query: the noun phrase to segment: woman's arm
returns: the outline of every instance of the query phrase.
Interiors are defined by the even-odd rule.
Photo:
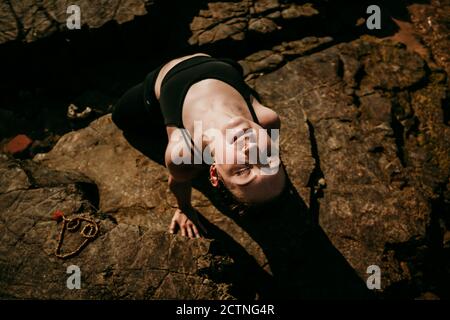
[[[169,233],[175,233],[179,227],[182,236],[187,236],[190,238],[199,238],[200,234],[197,226],[200,226],[197,213],[191,204],[191,191],[192,189],[190,181],[182,182],[177,182],[170,174],[169,179],[169,188],[176,198],[178,205],[178,207],[172,219],[169,229]]]
[[[166,166],[169,171],[169,176],[168,183],[170,191],[173,193],[176,199],[178,207],[172,219],[169,229],[170,233],[176,233],[179,228],[182,236],[188,236],[189,238],[200,237],[200,234],[197,226],[204,229],[199,222],[197,213],[191,204],[191,196],[192,192],[191,181],[197,173],[197,169],[193,165],[185,164],[174,164],[171,157],[172,153],[172,149],[177,146],[169,143],[169,144],[166,150],[165,158]]]
[[[177,201],[178,208],[182,210],[187,208],[191,208],[191,191],[192,189],[190,180],[186,181],[177,181],[170,173],[169,175],[168,183],[170,191],[174,194],[174,195]]]

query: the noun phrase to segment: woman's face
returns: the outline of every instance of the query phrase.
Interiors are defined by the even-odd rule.
[[[278,148],[278,133],[272,134],[272,138],[268,135],[267,130],[257,124],[242,117],[237,117],[232,119],[221,131],[223,140],[221,144],[217,144],[215,151],[215,166],[218,174],[222,179],[225,185],[239,200],[249,203],[258,203],[263,202],[272,198],[279,194],[283,188],[285,181],[285,173],[280,164]]]

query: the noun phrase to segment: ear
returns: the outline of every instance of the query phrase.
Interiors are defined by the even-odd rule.
[[[215,164],[212,164],[210,167],[209,174],[210,172],[210,177],[209,179],[213,187],[218,187],[219,183],[219,179],[216,167],[215,168]]]

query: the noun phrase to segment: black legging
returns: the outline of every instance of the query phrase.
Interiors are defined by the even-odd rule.
[[[159,72],[163,65],[160,65],[146,76],[145,80],[126,91],[113,107],[112,112],[112,120],[118,127],[124,131],[135,132],[143,132],[150,133],[157,136],[166,136],[166,131],[162,114],[160,109],[159,102],[156,97],[154,91],[155,82]],[[144,103],[148,100],[149,104]]]

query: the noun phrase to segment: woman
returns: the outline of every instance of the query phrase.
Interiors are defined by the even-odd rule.
[[[277,197],[283,190],[285,183],[285,173],[279,161],[278,154],[270,154],[274,141],[269,137],[267,129],[279,129],[280,121],[277,114],[257,101],[255,97],[256,93],[244,82],[240,65],[231,59],[219,59],[203,53],[197,53],[172,60],[160,66],[148,74],[144,81],[127,91],[120,99],[113,109],[112,119],[117,126],[123,130],[131,130],[141,127],[150,127],[154,135],[167,135],[168,139],[165,156],[165,162],[169,172],[169,188],[176,198],[178,206],[169,228],[170,232],[174,233],[180,228],[182,236],[200,237],[198,218],[191,205],[191,180],[199,174],[205,161],[196,161],[204,155],[210,154],[209,178],[213,187],[220,188],[225,187],[234,199],[248,206],[262,204]],[[249,161],[253,154],[259,155],[255,161]]]

